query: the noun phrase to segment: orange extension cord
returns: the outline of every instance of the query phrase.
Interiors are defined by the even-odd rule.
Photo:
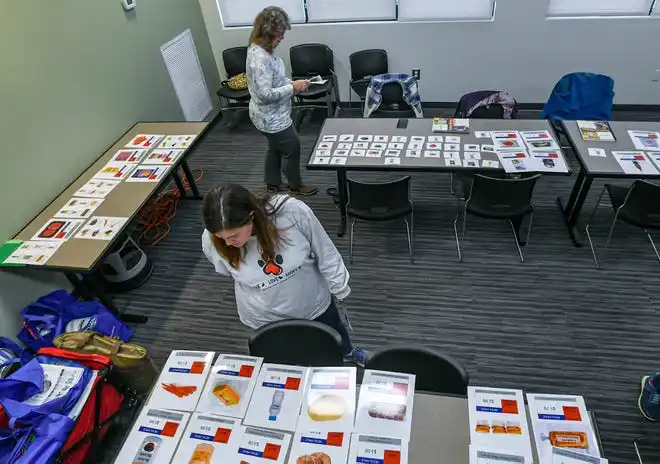
[[[138,239],[138,243],[142,245],[156,245],[166,237],[171,230],[170,221],[176,216],[178,204],[181,198],[181,193],[175,184],[171,189],[164,190],[149,202],[142,211],[139,218],[139,226],[142,231]],[[198,184],[205,174],[202,169],[192,168],[195,183]],[[186,192],[191,188],[185,176],[180,176]]]

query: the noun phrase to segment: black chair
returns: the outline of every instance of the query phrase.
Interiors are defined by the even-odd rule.
[[[412,118],[416,117],[415,112],[405,100],[403,96],[403,90],[400,84],[395,82],[390,82],[382,86],[381,93],[381,103],[377,110],[372,113],[370,117],[379,118]]]
[[[306,79],[319,75],[328,82],[324,84],[318,85],[311,85],[306,92],[296,94],[296,101],[302,106],[306,100],[318,100],[322,98],[326,98],[327,113],[329,117],[333,117],[340,109],[339,91],[334,66],[334,55],[331,49],[326,45],[315,43],[296,45],[290,49],[290,60],[293,80]]]
[[[517,249],[519,253],[521,262],[524,262],[521,246],[519,230],[525,216],[530,215],[528,227],[527,237],[524,243],[529,241],[533,221],[534,205],[532,198],[535,185],[540,176],[539,174],[533,176],[517,179],[505,179],[489,177],[478,174],[471,180],[468,196],[465,202],[463,214],[463,238],[465,237],[467,217],[468,213],[484,218],[506,220],[510,225],[514,234]],[[459,261],[463,260],[457,230],[457,223],[459,218],[460,210],[458,207],[454,225]]]
[[[649,229],[660,229],[660,186],[643,180],[637,180],[629,187],[607,184],[605,185],[599,197],[595,207],[589,219],[585,230],[592,252],[596,268],[600,267],[589,231],[589,228],[604,194],[607,190],[611,205],[615,213],[606,242],[605,250],[608,249],[617,220],[642,229],[646,234],[659,261],[660,256],[650,233]]]
[[[415,348],[403,347],[397,347],[383,349],[372,353],[366,358],[365,365],[366,369],[380,370],[412,374],[416,375],[415,390],[445,394],[466,396],[469,382],[469,375],[465,368],[457,361],[449,356],[424,347]]]
[[[369,49],[356,52],[350,55],[349,59],[351,70],[351,78],[349,86],[349,104],[352,104],[352,90],[356,93],[362,102],[364,101],[369,84],[372,77],[378,75],[388,73],[388,60],[387,51],[380,49]]]
[[[228,110],[233,111],[237,114],[241,111],[247,109],[250,99],[250,95],[248,89],[240,90],[235,90],[222,86],[217,92],[220,102],[220,110],[224,111]],[[241,46],[228,49],[223,51],[223,60],[228,79],[235,76],[246,72],[246,63],[248,46]]]
[[[349,197],[347,207],[347,216],[353,219],[351,223],[350,234],[349,262],[353,263],[354,226],[358,219],[366,221],[385,221],[403,218],[406,228],[411,262],[413,262],[413,229],[414,225],[413,206],[410,193],[410,175],[395,181],[382,183],[365,183],[348,179],[348,189]]]
[[[291,365],[312,366],[343,366],[343,359],[341,347],[341,338],[337,331],[325,324],[319,322],[300,319],[293,319],[270,323],[259,329],[250,337],[248,342],[250,354],[254,356],[263,357],[265,362]]]

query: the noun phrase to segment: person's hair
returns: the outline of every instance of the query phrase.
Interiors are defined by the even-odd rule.
[[[215,235],[215,233],[245,226],[251,222],[253,226],[253,233],[257,239],[262,256],[266,261],[274,260],[280,244],[280,234],[272,219],[284,202],[280,202],[275,209],[271,204],[271,194],[257,197],[240,185],[234,184],[226,184],[206,192],[203,201],[203,219],[205,227],[211,234],[212,241],[218,253],[226,259],[234,269],[238,268],[244,257],[244,249],[227,245],[225,241]]]
[[[288,14],[282,8],[274,6],[269,6],[262,10],[255,19],[249,42],[250,44],[257,44],[270,53],[273,51],[273,42],[277,35],[292,28]]]

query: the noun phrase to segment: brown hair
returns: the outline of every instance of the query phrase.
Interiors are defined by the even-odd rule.
[[[244,257],[244,249],[227,245],[224,240],[213,235],[220,231],[239,228],[252,223],[253,227],[253,234],[256,235],[260,250],[264,260],[274,260],[280,243],[280,234],[272,219],[284,202],[280,202],[274,209],[270,202],[272,197],[268,195],[257,197],[240,185],[234,184],[227,184],[206,192],[203,201],[203,219],[205,227],[210,233],[215,247],[219,254],[225,258],[236,270]]]
[[[273,6],[269,6],[262,10],[256,17],[250,37],[249,44],[257,44],[270,53],[273,51],[273,42],[278,34],[291,29],[291,24],[288,14],[281,8]]]

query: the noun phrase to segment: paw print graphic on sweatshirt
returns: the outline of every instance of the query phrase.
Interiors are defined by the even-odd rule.
[[[262,254],[262,259],[258,260],[257,264],[262,268],[263,272],[267,275],[273,275],[278,276],[283,272],[283,268],[281,266],[283,263],[283,258],[280,254],[276,254],[274,262],[273,260],[267,260]]]

